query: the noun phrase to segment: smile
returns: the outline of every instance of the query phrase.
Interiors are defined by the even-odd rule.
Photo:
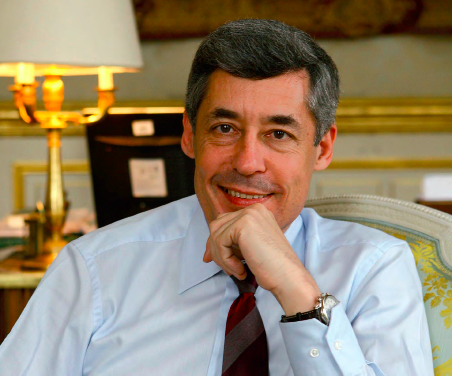
[[[223,191],[234,197],[245,199],[258,199],[266,197],[270,195],[272,194],[260,194],[262,195],[254,194],[248,194],[232,190],[222,187],[221,187]]]

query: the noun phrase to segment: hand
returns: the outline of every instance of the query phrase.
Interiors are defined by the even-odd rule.
[[[242,280],[247,276],[241,260],[245,259],[257,282],[261,287],[273,293],[285,311],[286,315],[312,310],[320,294],[320,290],[291,247],[275,219],[274,215],[263,204],[254,204],[244,209],[234,212],[222,214],[209,225],[210,233],[203,258],[204,262],[214,261],[229,275],[233,275]]]

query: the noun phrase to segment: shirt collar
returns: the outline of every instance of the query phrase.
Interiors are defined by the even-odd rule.
[[[202,260],[206,249],[206,243],[210,233],[208,225],[202,209],[197,200],[197,207],[191,220],[180,252],[179,287],[178,293],[180,294],[202,282],[208,279],[222,270],[215,262],[206,263]],[[304,247],[304,229],[302,217],[300,214],[292,223],[285,233],[287,239],[295,251],[299,258],[303,261]]]
[[[209,236],[209,228],[201,207],[197,200],[197,207],[189,225],[187,234],[182,245],[180,257],[179,289],[178,293],[180,294],[211,277],[223,269],[213,262],[206,263],[202,261],[206,248],[206,243]]]

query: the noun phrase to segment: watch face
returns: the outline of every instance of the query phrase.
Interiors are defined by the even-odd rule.
[[[330,321],[331,309],[336,306],[339,302],[336,298],[328,293],[322,295],[323,299],[323,304],[320,313],[322,319],[321,322],[322,322],[328,326]]]
[[[336,306],[338,302],[333,296],[327,296],[327,297],[324,301],[324,307],[328,310],[329,310]]]

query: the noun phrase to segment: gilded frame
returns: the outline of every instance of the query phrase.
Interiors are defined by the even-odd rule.
[[[27,175],[38,174],[47,175],[47,162],[43,161],[18,161],[14,163],[12,172],[13,176],[13,196],[14,210],[16,211],[24,208],[25,198],[25,180]],[[82,174],[90,174],[90,165],[88,161],[70,161],[62,163],[62,167],[63,173]]]
[[[452,98],[447,98],[346,98],[341,100],[337,113],[337,123],[340,133],[345,134],[370,133],[452,133]],[[12,103],[0,103],[0,137],[27,136],[44,136],[46,131],[39,127],[27,125],[20,120],[17,112],[13,107]],[[176,108],[183,112],[183,101],[136,101],[134,102],[118,102],[111,112],[129,110],[127,111],[154,112],[156,107]],[[70,125],[62,131],[64,136],[85,136],[85,127]],[[71,102],[66,104],[68,109],[74,109],[88,107],[88,103]]]

